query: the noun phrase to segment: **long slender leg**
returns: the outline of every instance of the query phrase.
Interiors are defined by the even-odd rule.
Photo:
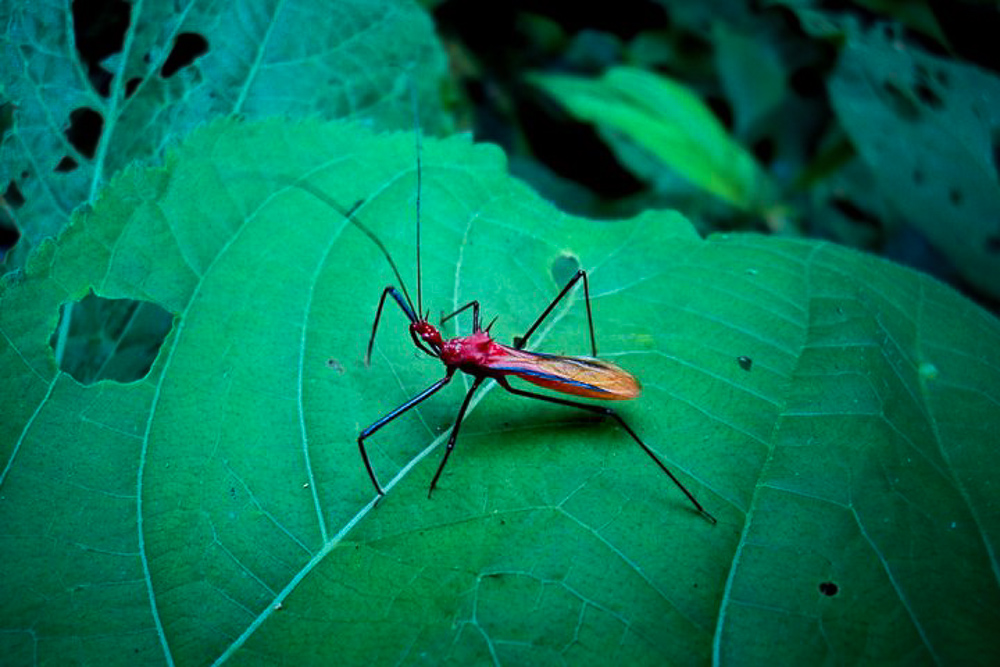
[[[448,460],[453,449],[458,435],[459,430],[471,399],[473,395],[485,378],[481,377],[477,377],[466,394],[457,416],[449,438],[444,456],[431,482],[428,493],[428,497],[430,497]]]
[[[387,286],[383,291],[379,303],[373,325],[372,332],[365,357],[364,362],[366,366],[370,365],[370,359],[378,326],[382,312],[387,296],[392,296],[411,322],[416,322],[417,318],[402,294],[392,286]]]
[[[447,316],[442,316],[440,323],[442,325],[450,319],[456,316],[471,307],[473,310],[473,332],[475,333],[480,331],[480,324],[479,313],[480,305],[478,301],[474,300],[462,306]]]
[[[358,445],[367,471],[376,490],[380,496],[385,494],[377,480],[364,446],[364,440],[401,415],[425,400],[445,386],[453,377],[454,369],[448,367],[446,376],[434,383],[426,389],[364,429],[358,437]]]
[[[517,349],[523,349],[526,345],[530,336],[552,311],[558,303],[582,277],[583,283],[593,357],[597,355],[596,341],[591,308],[587,275],[585,270],[581,269],[571,278],[562,290],[529,328],[523,336],[515,337],[513,346]]]
[[[687,497],[703,517],[715,524],[716,520],[695,498],[691,492],[683,485],[656,455],[638,436],[616,411],[607,407],[574,401],[522,390],[512,387],[505,378],[500,377],[496,380],[504,389],[513,394],[575,408],[614,418],[653,460],[670,478]]]

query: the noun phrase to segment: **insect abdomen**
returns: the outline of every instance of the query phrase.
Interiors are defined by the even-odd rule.
[[[492,370],[516,376],[528,382],[559,392],[579,396],[604,400],[627,400],[637,397],[641,392],[641,385],[630,373],[611,363],[587,357],[572,357],[515,351],[516,353],[491,366]]]

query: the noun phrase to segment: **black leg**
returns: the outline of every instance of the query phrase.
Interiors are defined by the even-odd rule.
[[[530,336],[551,312],[558,303],[582,277],[583,282],[590,335],[593,356],[597,357],[596,341],[594,331],[589,292],[589,288],[586,271],[581,269],[575,275],[529,328],[523,336],[514,338],[513,345],[516,349],[523,349],[526,345]]]
[[[380,299],[372,329],[372,332],[365,357],[364,362],[366,366],[370,365],[370,359],[375,337],[385,301],[388,296],[392,296],[409,319],[411,323],[417,322],[417,317],[408,304],[403,295],[392,286],[387,286],[383,291]],[[435,356],[425,349],[424,351]]]
[[[372,424],[362,431],[358,438],[359,449],[367,471],[376,490],[380,496],[385,494],[377,480],[364,446],[364,440],[376,432],[399,416],[425,400],[445,386],[453,377],[454,369],[448,367],[446,376],[439,380],[423,391]]]
[[[505,378],[500,377],[496,380],[504,389],[513,394],[521,396],[585,410],[597,414],[614,418],[653,460],[670,478],[687,497],[699,512],[714,525],[717,520],[697,501],[693,495],[674,475],[646,444],[642,441],[629,425],[611,408],[574,401],[517,389],[511,386]]]
[[[430,497],[449,458],[454,447],[461,424],[471,399],[473,395],[485,378],[481,377],[476,377],[464,399],[451,432],[444,456],[431,482],[428,493],[428,497]]]
[[[442,325],[450,319],[471,307],[473,310],[473,333],[480,332],[480,324],[479,313],[480,305],[478,301],[474,300],[457,309],[457,310],[446,316],[441,316],[440,324]]]

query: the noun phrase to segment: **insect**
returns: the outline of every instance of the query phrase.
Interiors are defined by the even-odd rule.
[[[416,305],[412,300],[398,269],[390,254],[378,237],[354,216],[361,202],[346,211],[330,198],[307,184],[299,185],[341,212],[376,244],[388,261],[399,283],[399,288],[390,284],[382,290],[364,360],[369,365],[384,306],[391,297],[409,320],[409,335],[418,349],[445,364],[444,376],[361,431],[357,439],[361,456],[370,479],[380,497],[384,495],[365,447],[366,440],[396,419],[434,395],[449,383],[458,370],[474,378],[462,402],[451,430],[443,457],[430,483],[428,497],[432,494],[454,448],[464,417],[474,394],[486,380],[491,379],[510,394],[578,409],[614,419],[687,497],[700,514],[713,524],[717,521],[613,408],[525,390],[509,384],[512,377],[567,395],[602,400],[629,400],[641,393],[640,384],[631,374],[614,364],[598,359],[586,270],[578,270],[523,335],[515,338],[511,346],[496,343],[490,335],[491,324],[481,327],[479,300],[472,300],[440,320],[441,325],[471,308],[473,330],[468,335],[445,339],[437,327],[429,321],[430,311],[424,311],[422,299],[420,237],[421,151],[419,130],[417,136],[416,255]],[[588,319],[592,357],[561,356],[525,350],[531,336],[559,303],[578,283],[582,283]]]

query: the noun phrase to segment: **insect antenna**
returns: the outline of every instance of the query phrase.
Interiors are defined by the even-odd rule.
[[[421,204],[422,182],[422,165],[421,161],[422,145],[420,127],[419,108],[416,87],[411,79],[410,91],[413,110],[416,160],[416,203],[415,207],[416,217],[416,252],[417,314],[422,312],[421,242]]]
[[[413,308],[413,303],[400,272],[389,251],[379,237],[364,223],[356,215],[357,210],[363,205],[365,200],[359,200],[347,210],[338,202],[304,178],[300,179],[289,179],[291,185],[306,192],[335,210],[370,239],[382,253],[390,266],[398,282],[411,311],[419,314],[419,311]]]

